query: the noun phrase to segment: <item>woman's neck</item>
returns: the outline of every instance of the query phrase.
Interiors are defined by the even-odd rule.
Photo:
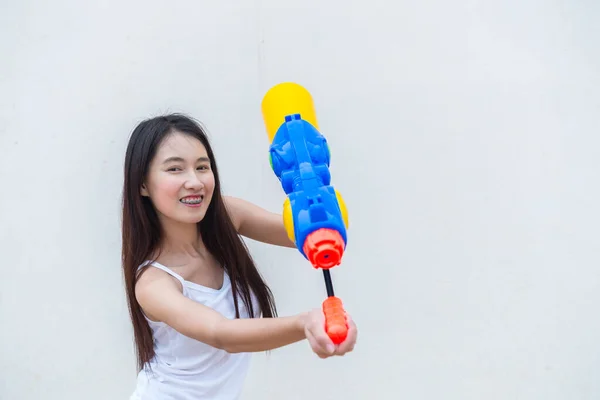
[[[163,253],[185,255],[193,258],[204,257],[207,252],[197,225],[195,224],[185,224],[173,221],[161,221],[163,232],[163,239],[161,245]]]

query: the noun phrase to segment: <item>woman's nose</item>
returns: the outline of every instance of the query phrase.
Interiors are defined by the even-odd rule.
[[[186,189],[195,190],[203,188],[204,184],[202,182],[194,172],[190,173],[187,180],[186,181],[185,185]]]

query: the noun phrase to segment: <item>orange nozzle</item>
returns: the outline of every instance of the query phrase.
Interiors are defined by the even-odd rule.
[[[344,249],[344,241],[340,233],[332,229],[321,228],[307,235],[303,248],[304,252],[309,260],[315,268],[329,269],[340,264]]]

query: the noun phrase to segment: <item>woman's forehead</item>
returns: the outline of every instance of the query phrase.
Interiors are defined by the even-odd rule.
[[[157,158],[164,159],[174,157],[193,160],[204,157],[208,157],[205,146],[197,139],[191,136],[178,133],[176,133],[166,138],[161,144],[157,152]]]

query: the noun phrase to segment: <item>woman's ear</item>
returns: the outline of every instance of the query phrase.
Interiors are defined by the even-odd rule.
[[[149,194],[145,184],[142,184],[140,191],[141,195],[144,196],[149,197]]]

